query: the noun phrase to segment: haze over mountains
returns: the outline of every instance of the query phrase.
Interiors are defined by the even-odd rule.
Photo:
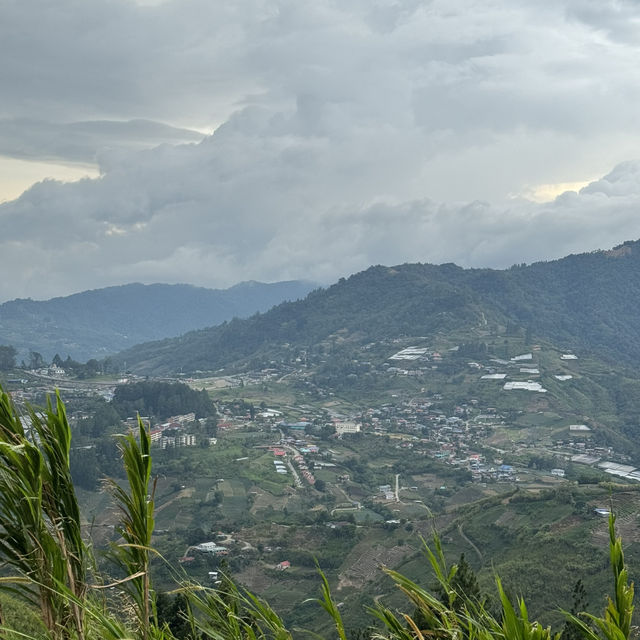
[[[255,362],[266,361],[281,349],[310,347],[328,341],[335,346],[403,336],[430,336],[439,331],[467,330],[470,339],[491,334],[492,326],[511,326],[516,330],[560,344],[563,348],[588,350],[629,365],[640,357],[640,242],[627,242],[612,250],[573,255],[554,261],[512,267],[506,270],[463,269],[454,265],[407,264],[391,267],[375,266],[340,281],[327,289],[314,291],[305,300],[284,303],[267,312],[248,319],[189,333],[182,337],[139,345],[119,355],[119,359],[138,372],[147,374],[212,370],[250,358]]]
[[[209,289],[188,285],[144,284],[131,284],[87,291],[69,296],[43,301],[19,299],[0,304],[0,344],[11,344],[23,354],[33,349],[49,360],[57,353],[63,358],[68,355],[77,360],[103,357],[142,342],[180,335],[190,330],[215,325],[235,317],[247,317],[259,311],[264,311],[285,300],[294,300],[305,296],[315,285],[309,282],[295,281],[264,283],[251,281],[241,283],[228,289]]]

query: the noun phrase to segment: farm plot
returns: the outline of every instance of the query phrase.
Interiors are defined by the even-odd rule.
[[[387,566],[394,567],[408,553],[412,553],[414,549],[404,546],[371,545],[367,542],[356,545],[343,564],[347,568],[339,574],[338,590],[348,587],[360,588],[376,577],[380,566]]]
[[[244,483],[241,479],[229,479],[219,484],[219,489],[223,492],[224,496],[222,504],[222,511],[226,518],[233,519],[239,519],[248,509],[246,489]]]

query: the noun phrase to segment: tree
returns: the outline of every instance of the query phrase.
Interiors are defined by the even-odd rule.
[[[459,596],[458,602],[462,602],[468,600],[479,602],[482,600],[482,594],[474,571],[465,558],[465,554],[462,553],[459,560],[456,571],[451,581],[451,586]]]
[[[46,365],[43,356],[39,352],[31,351],[29,353],[29,365],[28,365],[30,369],[37,369],[41,368]]]
[[[209,436],[214,437],[217,435],[218,427],[218,423],[217,418],[215,415],[207,418],[205,424],[205,433]]]
[[[0,345],[0,371],[8,371],[16,367],[16,360],[17,350],[13,346],[7,345]]]
[[[152,415],[158,418],[162,419],[175,415],[194,412],[197,418],[215,416],[215,406],[205,390],[197,391],[182,383],[169,383],[153,381],[146,381],[116,386],[112,405],[123,419],[135,415],[137,411],[142,415]]]
[[[96,374],[100,372],[101,366],[99,362],[95,359],[89,359],[85,365],[84,377],[92,377],[96,375]]]
[[[320,433],[320,438],[325,441],[330,439],[330,437],[334,435],[336,432],[335,427],[332,425],[327,425],[329,424],[322,426]]]
[[[578,579],[573,588],[572,593],[572,605],[570,611],[571,615],[582,618],[582,612],[586,611],[588,607],[587,595],[582,580]],[[561,640],[582,640],[582,633],[580,627],[573,620],[569,619],[565,624],[562,633]]]
[[[193,638],[191,625],[189,624],[188,613],[189,609],[187,597],[181,593],[176,594],[172,596],[161,591],[157,597],[157,603],[158,621],[160,625],[167,625],[174,637],[178,640],[188,640]]]

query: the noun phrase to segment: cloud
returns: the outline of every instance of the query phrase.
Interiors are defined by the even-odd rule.
[[[1,283],[0,298],[29,295],[46,298],[63,292],[129,281],[189,282],[206,286],[225,286],[244,279],[270,280],[304,278],[328,282],[374,263],[394,264],[408,261],[455,262],[464,266],[506,266],[520,262],[559,257],[567,253],[608,247],[637,235],[637,209],[640,202],[640,162],[626,162],[579,192],[567,192],[544,205],[518,199],[505,206],[483,202],[439,202],[425,198],[396,202],[363,198],[367,186],[384,178],[378,164],[367,160],[371,149],[345,142],[337,147],[313,136],[294,136],[291,131],[299,114],[293,111],[285,123],[281,114],[248,110],[198,145],[165,146],[149,151],[124,154],[102,177],[69,184],[47,181],[34,186],[15,201],[0,206],[0,260],[3,272],[12,274]]]
[[[319,0],[311,4],[288,0],[240,0],[230,3],[189,0],[138,3],[128,0],[58,1],[5,2],[0,23],[0,57],[12,63],[0,66],[0,155],[97,164],[101,177],[72,184],[43,181],[0,208],[0,267],[12,276],[0,283],[0,299],[27,295],[43,297],[126,281],[185,281],[218,287],[248,278],[267,280],[300,277],[327,281],[375,263],[454,261],[467,266],[502,266],[611,245],[640,235],[632,213],[640,191],[634,159],[640,140],[637,115],[640,81],[634,28],[640,18],[640,7],[631,2],[501,0],[471,3],[461,0]],[[579,191],[542,204],[529,202],[522,195],[554,191],[549,185],[576,184],[608,174]],[[193,129],[216,132],[197,143]]]
[[[25,160],[60,162],[74,164],[95,165],[104,150],[122,149],[131,150],[153,147],[165,142],[171,144],[200,141],[204,135],[194,131],[173,127],[160,123],[145,120],[123,121],[86,121],[66,123],[56,123],[24,118],[0,118],[0,155]]]

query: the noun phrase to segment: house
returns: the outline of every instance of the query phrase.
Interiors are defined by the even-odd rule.
[[[283,571],[290,568],[290,562],[285,560],[277,564],[275,568],[277,570]]]
[[[49,367],[48,371],[50,376],[54,377],[61,378],[66,376],[66,371],[62,368],[54,364]]]
[[[218,556],[228,554],[228,550],[226,547],[220,546],[213,542],[204,542],[192,547],[193,549],[203,553],[211,553]]]
[[[343,421],[335,423],[335,427],[337,435],[342,435],[346,433],[359,433],[361,429],[359,424],[352,421]]]

